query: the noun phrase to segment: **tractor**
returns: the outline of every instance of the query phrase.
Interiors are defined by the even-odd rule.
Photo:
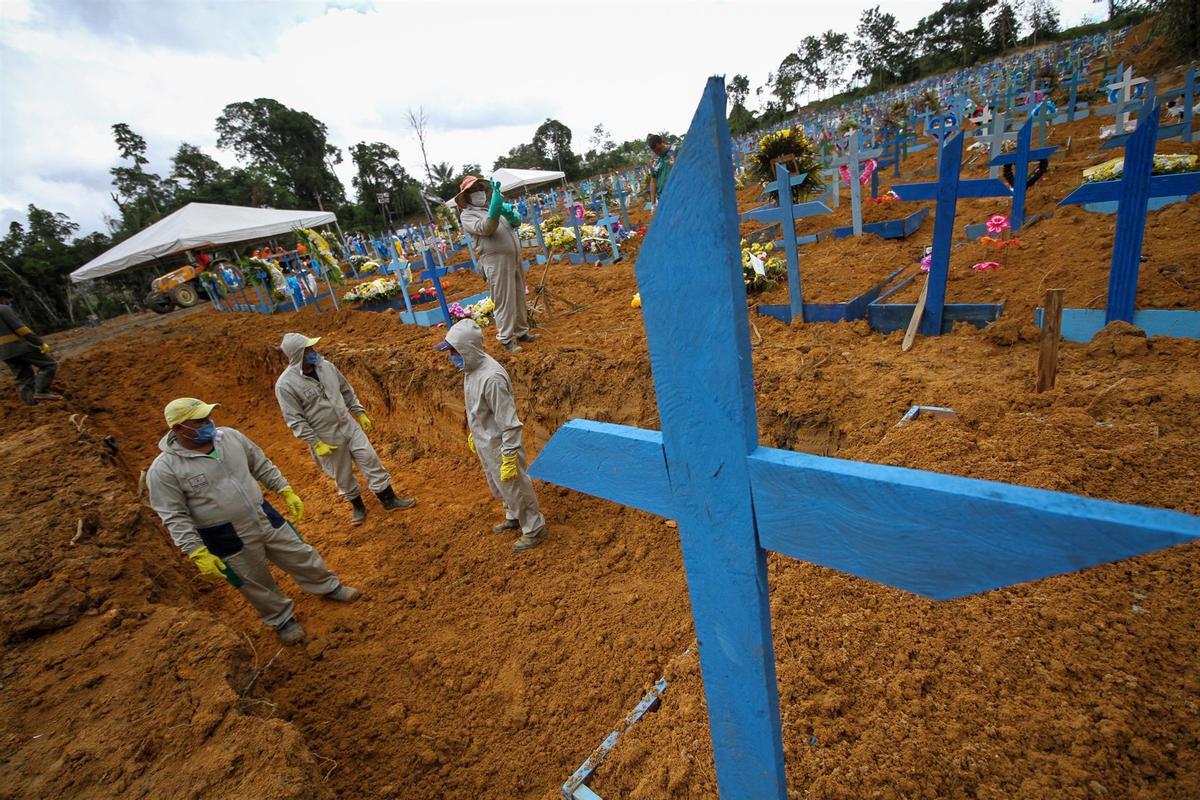
[[[151,285],[151,290],[144,300],[146,307],[159,314],[165,314],[177,307],[185,308],[197,305],[205,295],[198,279],[204,267],[191,264],[187,264],[155,279]]]

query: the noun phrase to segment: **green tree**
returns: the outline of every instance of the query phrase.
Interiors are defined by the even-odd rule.
[[[1159,30],[1167,35],[1178,55],[1187,59],[1200,55],[1200,0],[1152,0],[1149,5],[1151,9],[1159,14]]]
[[[239,158],[283,184],[299,203],[334,210],[345,202],[344,188],[332,170],[332,165],[341,163],[341,151],[328,142],[326,126],[308,113],[292,109],[272,99],[260,98],[227,105],[217,120],[218,147],[232,150]]]
[[[351,159],[357,171],[352,183],[356,193],[355,223],[366,226],[380,226],[419,212],[423,207],[420,200],[418,182],[400,165],[398,151],[386,143],[378,142],[371,143],[361,142],[350,148]],[[387,201],[381,205],[379,197],[382,193],[387,195]]]
[[[1030,37],[1032,44],[1037,44],[1039,38],[1044,39],[1051,37],[1059,31],[1059,13],[1056,5],[1049,0],[1028,0],[1026,21],[1030,29]]]
[[[182,142],[171,160],[172,168],[170,176],[179,186],[194,195],[202,195],[208,190],[228,180],[228,172],[215,159],[201,151],[197,146]]]
[[[125,122],[112,125],[115,142],[121,159],[131,163],[110,168],[114,190],[110,195],[122,214],[121,227],[133,232],[162,216],[161,206],[170,201],[168,188],[157,174],[149,173],[145,169],[149,162],[145,155],[147,147],[145,139],[136,133]]]
[[[894,58],[899,52],[898,46],[902,40],[897,21],[893,14],[881,12],[880,6],[864,10],[856,29],[856,50],[858,54],[859,67],[855,77],[868,78],[868,88],[879,89],[893,76],[898,73],[893,62]]]
[[[1018,31],[1020,23],[1016,12],[1011,2],[1001,2],[991,21],[990,30],[990,46],[993,53],[1003,53],[1016,47],[1018,40]]]
[[[849,41],[849,35],[829,29],[821,35],[818,57],[826,84],[831,90],[836,91],[844,82],[844,73],[850,62]]]
[[[580,159],[571,149],[572,133],[569,127],[557,120],[548,119],[536,129],[531,145],[540,154],[542,161],[541,167],[545,169],[556,169],[565,172],[568,180],[573,180],[579,175]]]

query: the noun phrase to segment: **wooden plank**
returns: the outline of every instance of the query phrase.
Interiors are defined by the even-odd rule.
[[[1058,350],[1060,337],[1065,289],[1050,289],[1045,293],[1044,308],[1044,316],[1045,324],[1042,324],[1036,386],[1035,391],[1040,393],[1054,387],[1058,365]]]
[[[923,286],[912,314],[902,343],[902,351],[905,352],[909,351],[913,345],[917,331],[920,325],[923,315],[926,303],[929,286],[929,282],[927,279]]]
[[[760,447],[749,459],[760,541],[767,549],[935,599],[948,599],[1087,567],[1200,538],[1200,518],[1176,512],[1119,504],[1056,492],[888,466],[861,463]]]

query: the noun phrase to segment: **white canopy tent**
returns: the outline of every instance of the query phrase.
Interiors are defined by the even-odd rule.
[[[70,274],[70,279],[76,283],[108,275],[171,255],[194,249],[251,241],[288,233],[297,228],[306,228],[336,222],[335,215],[331,212],[269,209],[200,203],[190,203],[100,255]]]
[[[507,195],[518,195],[531,188],[556,181],[565,179],[565,173],[561,171],[501,168],[491,173],[488,179],[500,181],[501,187],[501,192]],[[455,202],[453,197],[443,203],[449,207],[455,207]]]

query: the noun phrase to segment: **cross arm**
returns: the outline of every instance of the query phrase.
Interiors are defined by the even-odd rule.
[[[776,222],[785,219],[786,208],[773,206],[768,206],[741,213],[741,221]],[[820,201],[807,201],[807,202],[792,205],[792,216],[797,219],[803,217],[826,213],[832,213],[832,209]]]
[[[566,423],[549,440],[529,469],[532,477],[669,518],[673,516],[669,483],[661,432],[576,418]]]
[[[1036,161],[1049,158],[1057,149],[1057,145],[1039,148],[1031,148],[1023,159],[1019,152],[1004,153],[993,158],[989,161],[989,166],[1001,166],[1007,164],[1016,164],[1026,160],[1031,161]]]
[[[935,599],[948,599],[1075,570],[1199,539],[1200,518],[1176,512],[1101,501],[1070,494],[902,468],[843,460],[759,447],[748,458],[759,544],[766,549]],[[529,470],[533,477],[667,517],[676,517],[660,432],[585,420],[572,420],[555,433]]]
[[[936,182],[904,184],[893,185],[891,188],[902,201],[936,200],[938,185]]]
[[[995,178],[960,180],[958,186],[957,199],[971,199],[1001,197],[1008,197],[1012,195],[1012,189],[1000,179]]]
[[[1200,519],[1186,514],[1085,498],[1075,495],[909,469],[814,456],[760,447],[749,456],[757,526],[762,547],[935,599],[948,599],[1100,564],[1200,538]]]
[[[1200,172],[1190,172],[1151,176],[1148,197],[1190,196],[1200,191]],[[1062,200],[1057,205],[1078,205],[1088,203],[1122,200],[1121,180],[1083,183]]]

